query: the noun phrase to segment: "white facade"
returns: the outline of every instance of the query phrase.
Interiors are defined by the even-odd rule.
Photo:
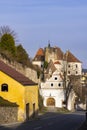
[[[45,83],[41,83],[41,90],[40,91],[42,96],[44,100],[43,103],[44,101],[44,105],[46,108],[49,104],[50,107],[51,105],[56,107],[60,107],[61,108],[62,107],[62,103],[64,100],[64,96],[63,83],[63,79],[61,78],[61,74],[56,70],[53,74],[51,78],[46,80],[46,82]],[[54,99],[55,104],[54,102],[53,104],[47,103],[50,101],[47,101],[51,99]]]
[[[67,75],[81,75],[82,73],[82,66],[80,62],[69,62],[67,65]]]
[[[33,61],[33,63],[32,61],[33,65],[37,65],[41,68],[43,68],[44,62],[45,61]]]
[[[46,80],[45,82],[41,82],[40,87],[40,92],[43,98],[43,102],[45,107],[49,106],[53,106],[62,108],[63,106],[63,101],[65,100],[64,85],[63,87],[64,77],[65,75],[63,74],[66,74],[66,87],[69,83],[69,79],[68,76],[73,75],[77,76],[82,74],[82,64],[72,53],[68,51],[64,54],[63,53],[60,49],[61,48],[54,48],[50,47],[52,48],[47,48],[45,54],[45,60],[48,61],[49,65],[47,69],[47,73],[45,73]],[[75,94],[72,90],[69,96],[67,107],[70,111],[71,110],[74,108]],[[33,64],[35,64],[39,66],[41,68],[43,66],[44,62],[40,61],[33,61]],[[50,64],[50,61],[52,61],[52,64]]]
[[[45,79],[47,80],[43,83],[41,83],[41,91],[40,91],[43,98],[43,103],[46,108],[48,105],[51,106],[48,104],[48,100],[52,98],[53,98],[55,102],[54,106],[57,107],[62,108],[63,106],[63,102],[65,99],[65,95],[63,87],[63,74],[64,70],[67,71],[67,76],[70,75],[81,75],[82,69],[81,63],[79,62],[68,62],[67,64],[66,60],[64,63],[64,61],[60,61],[59,60],[60,64],[54,64],[57,70],[53,73],[51,78],[49,79]],[[74,91],[71,91],[70,95],[69,96],[67,107],[68,110],[74,110],[74,106],[75,100],[76,95],[75,95]]]

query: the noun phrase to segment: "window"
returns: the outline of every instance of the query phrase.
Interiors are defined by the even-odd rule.
[[[1,85],[1,91],[2,91],[5,92],[3,91],[8,92],[8,84],[5,84],[5,83]]]
[[[51,86],[53,86],[53,83],[51,83]]]
[[[57,77],[55,77],[55,80],[57,80]]]
[[[68,74],[70,74],[70,71],[68,71]]]
[[[43,68],[43,65],[41,65],[41,68]]]
[[[78,74],[77,70],[76,73],[77,74]]]
[[[77,63],[76,65],[76,69],[78,67]]]
[[[60,88],[61,84],[61,83],[59,83],[58,85]]]
[[[70,65],[67,66],[70,68]]]

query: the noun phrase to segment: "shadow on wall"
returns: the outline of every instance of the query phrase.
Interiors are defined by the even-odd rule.
[[[86,110],[86,104],[77,104],[76,103],[75,108],[77,111],[83,110]]]
[[[1,128],[5,128],[6,129],[5,125],[6,126],[8,125],[9,126],[11,124],[20,123],[24,123],[22,122],[18,122],[17,119],[17,114],[18,113],[13,113],[13,110],[11,113],[11,108],[10,111],[7,115],[5,111],[5,115],[1,115],[0,113],[0,129],[1,130]],[[35,110],[31,116],[26,116],[26,118],[24,122],[36,119],[38,116],[38,110],[36,110],[36,112]],[[7,129],[8,130],[9,128],[7,126]],[[16,116],[13,115],[15,114]]]

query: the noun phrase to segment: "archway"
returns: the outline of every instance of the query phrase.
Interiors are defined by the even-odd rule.
[[[53,98],[48,98],[47,101],[47,106],[55,106],[55,99]]]

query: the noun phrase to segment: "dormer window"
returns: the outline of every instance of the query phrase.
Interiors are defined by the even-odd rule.
[[[8,84],[5,84],[5,83],[1,85],[1,91],[6,92],[8,92]]]

